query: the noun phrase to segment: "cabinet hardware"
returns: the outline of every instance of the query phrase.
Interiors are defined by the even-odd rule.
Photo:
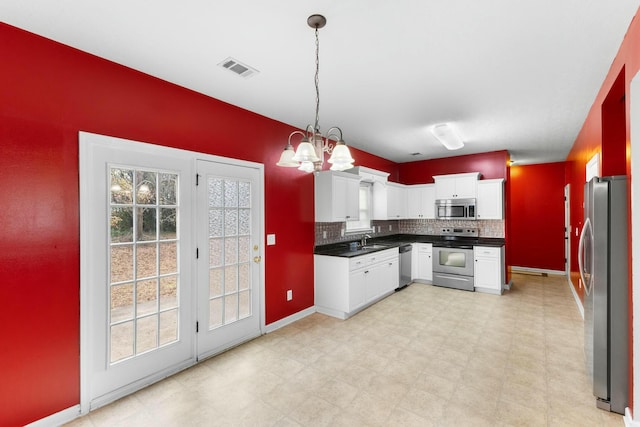
[[[259,263],[261,260],[261,256],[255,256],[253,259],[253,260],[255,263]]]

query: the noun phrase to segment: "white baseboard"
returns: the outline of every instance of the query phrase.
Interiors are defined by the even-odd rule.
[[[566,275],[566,272],[563,270],[557,270],[543,269],[526,267],[516,266],[511,266],[511,271],[513,272],[532,273],[543,274],[562,275]]]
[[[314,305],[306,309],[302,310],[287,317],[279,320],[275,322],[269,324],[265,326],[265,333],[269,333],[281,328],[294,322],[310,315],[317,311]]]
[[[69,408],[33,422],[27,425],[27,427],[57,427],[72,421],[76,418],[80,416],[80,405],[76,405]]]
[[[623,418],[625,426],[628,427],[640,427],[640,422],[636,421],[634,421],[631,412],[631,411],[628,407],[626,408],[625,409],[625,414]]]

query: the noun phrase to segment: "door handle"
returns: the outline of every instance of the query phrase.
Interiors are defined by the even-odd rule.
[[[585,286],[585,291],[588,296],[591,291],[591,280],[593,280],[593,269],[591,268],[589,279],[589,283],[585,280],[584,271],[583,259],[584,251],[584,241],[586,236],[586,232],[587,228],[592,229],[591,224],[590,218],[587,217],[584,224],[580,234],[578,249],[578,260],[579,270],[580,276]],[[593,263],[593,254],[591,254],[591,260]],[[593,247],[590,248],[593,249]]]
[[[254,262],[256,263],[260,263],[261,261],[261,256],[255,256],[253,259]]]

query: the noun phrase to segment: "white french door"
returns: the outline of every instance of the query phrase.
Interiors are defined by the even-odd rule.
[[[193,363],[194,357],[193,270],[192,265],[193,163],[189,157],[178,151],[94,134],[80,133],[81,172],[81,258],[82,282],[81,291],[83,343],[83,391],[85,410],[97,407],[155,380],[153,378]]]
[[[85,413],[163,378],[195,363],[199,359],[219,352],[259,335],[264,324],[261,252],[263,220],[263,170],[262,165],[81,132],[80,137],[81,309],[81,411]]]
[[[254,167],[246,167],[221,162],[197,161],[198,182],[197,191],[197,231],[198,260],[197,265],[198,297],[198,319],[197,352],[199,359],[224,350],[261,334],[261,249],[262,245],[261,216],[261,171]]]

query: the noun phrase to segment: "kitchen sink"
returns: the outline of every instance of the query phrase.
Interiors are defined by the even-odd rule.
[[[373,245],[369,245],[361,246],[360,250],[361,249],[365,250],[370,249],[382,249],[387,248],[389,247],[385,245],[371,244]]]

